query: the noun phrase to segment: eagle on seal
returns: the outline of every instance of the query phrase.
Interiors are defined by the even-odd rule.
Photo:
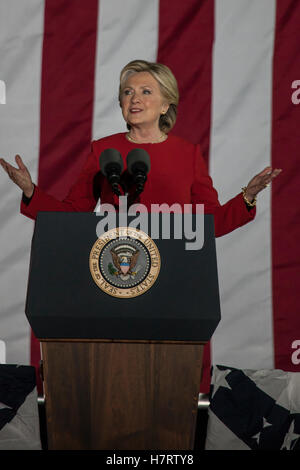
[[[123,254],[119,255],[112,249],[110,252],[112,257],[113,263],[117,269],[118,270],[115,274],[119,276],[126,275],[134,275],[137,273],[132,270],[136,266],[137,260],[139,256],[139,250],[136,250],[133,254],[128,256]]]

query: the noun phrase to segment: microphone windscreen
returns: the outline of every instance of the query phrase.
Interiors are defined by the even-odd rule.
[[[113,164],[118,167],[119,167],[120,173],[123,171],[123,160],[121,155],[119,151],[115,149],[111,148],[108,148],[103,151],[100,156],[99,160],[100,168],[102,172],[107,177],[107,173],[108,165]]]
[[[144,164],[146,174],[150,171],[151,164],[150,163],[150,157],[148,153],[143,149],[142,149],[137,148],[130,151],[127,156],[127,166],[129,173],[133,174],[133,166],[136,164],[140,164],[140,163]]]

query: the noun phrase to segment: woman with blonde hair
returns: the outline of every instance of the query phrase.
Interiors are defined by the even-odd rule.
[[[128,153],[135,148],[142,148],[149,154],[151,161],[151,168],[142,193],[136,196],[135,202],[143,203],[150,212],[152,204],[170,204],[178,203],[182,206],[186,204],[204,204],[205,212],[214,214],[216,236],[221,236],[247,223],[255,217],[256,196],[262,190],[282,171],[268,167],[253,177],[240,193],[223,205],[218,201],[218,195],[213,186],[201,153],[200,147],[170,133],[176,121],[179,94],[176,80],[170,69],[162,64],[149,62],[142,60],[135,60],[126,65],[120,73],[119,101],[123,117],[127,126],[127,132],[117,133],[92,142],[92,149],[77,180],[63,201],[59,201],[46,193],[33,183],[29,172],[19,155],[16,156],[16,168],[1,158],[0,163],[13,182],[23,190],[21,213],[34,219],[39,211],[93,211],[100,196],[101,203],[110,203],[116,206],[118,202],[99,166],[99,157],[104,150],[114,148],[120,152],[125,166]],[[124,185],[129,172],[124,171],[122,176]]]

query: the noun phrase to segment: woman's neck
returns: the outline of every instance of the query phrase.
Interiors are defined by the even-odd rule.
[[[167,137],[165,133],[164,133],[158,128],[152,129],[133,127],[132,126],[130,130],[127,134],[127,138],[131,141],[137,143],[156,143],[164,141]]]

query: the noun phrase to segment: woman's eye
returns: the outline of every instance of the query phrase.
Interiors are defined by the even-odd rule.
[[[133,94],[133,90],[127,89],[128,90],[124,90],[124,95],[131,95]],[[144,89],[143,92],[143,94],[151,94],[151,90]]]

